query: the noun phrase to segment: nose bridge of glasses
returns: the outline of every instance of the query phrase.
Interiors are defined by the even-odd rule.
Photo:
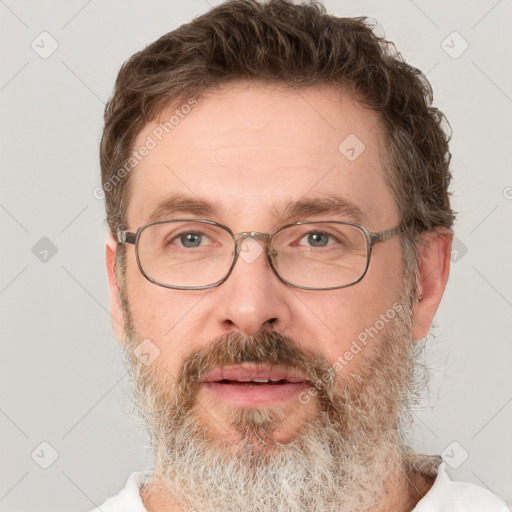
[[[242,232],[234,235],[236,239],[244,239],[250,237],[264,240],[269,238],[271,236],[268,234],[252,231],[250,232]]]
[[[264,233],[252,231],[253,232],[243,232],[233,235],[233,237],[236,243],[239,244],[241,243],[248,238],[252,238],[256,240],[261,240],[265,242],[270,238],[270,235]]]

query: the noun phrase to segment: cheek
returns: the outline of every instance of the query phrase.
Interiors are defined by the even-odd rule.
[[[164,336],[174,325],[182,312],[181,310],[186,306],[178,299],[176,291],[159,286],[146,279],[139,269],[132,254],[127,263],[127,286],[129,302],[131,313],[136,326],[140,334],[146,337],[159,339]]]
[[[307,303],[313,311],[318,311],[321,319],[328,327],[328,336],[324,339],[316,339],[316,348],[322,351],[329,363],[333,364],[343,358],[346,366],[356,365],[359,358],[354,356],[351,349],[354,345],[374,347],[378,340],[378,335],[389,323],[389,318],[394,316],[396,307],[401,291],[401,282],[396,276],[388,275],[381,275],[381,279],[377,280],[368,275],[362,281],[352,287],[331,292],[328,296],[314,298]]]
[[[140,341],[148,339],[157,346],[160,353],[159,364],[163,364],[172,375],[176,374],[182,356],[193,349],[189,340],[198,339],[191,322],[194,317],[193,310],[199,299],[194,293],[187,293],[165,288],[149,282],[140,272],[135,264],[127,273],[127,288],[131,315]]]

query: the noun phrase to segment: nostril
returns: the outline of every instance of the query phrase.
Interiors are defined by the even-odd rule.
[[[272,318],[268,320],[267,319],[266,323],[271,324],[272,324],[278,319],[276,318]]]

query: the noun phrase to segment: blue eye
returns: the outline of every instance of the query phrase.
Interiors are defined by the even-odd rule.
[[[314,247],[325,247],[329,242],[330,235],[320,232],[312,232],[307,235],[307,240],[310,245]]]
[[[180,243],[183,247],[190,248],[194,248],[200,246],[202,241],[203,236],[204,235],[200,233],[191,232],[187,233],[183,233],[176,238],[179,239]]]
[[[305,245],[316,248],[320,248],[328,246],[332,240],[336,240],[333,236],[328,233],[320,231],[312,231],[302,236],[299,242],[300,245]]]

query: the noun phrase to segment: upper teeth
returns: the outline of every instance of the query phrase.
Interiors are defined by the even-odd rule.
[[[280,381],[282,379],[266,378],[262,378],[258,379],[255,378],[251,379],[238,379],[239,382],[249,382],[268,383],[269,381],[276,382]]]

